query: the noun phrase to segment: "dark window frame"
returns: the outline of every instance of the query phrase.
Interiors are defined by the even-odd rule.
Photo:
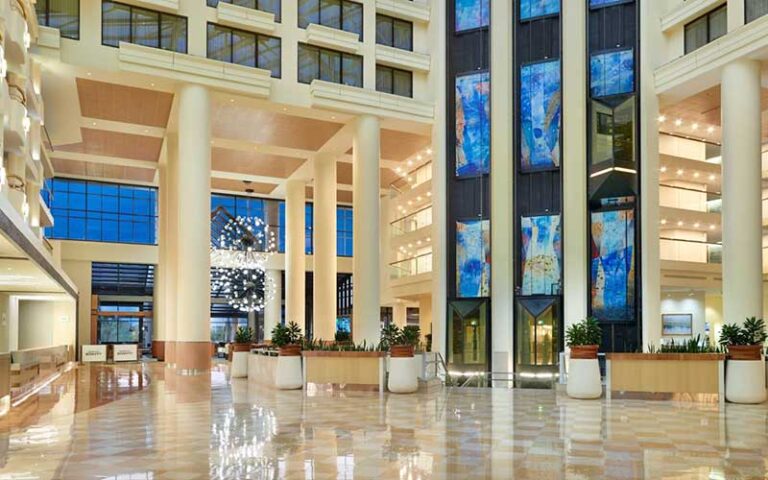
[[[726,12],[726,23],[727,21],[727,3],[725,3],[705,13],[685,24],[683,28],[684,54],[689,54],[718,39],[727,34],[727,24],[726,27],[726,33],[720,36],[721,37],[712,38],[711,31],[711,24],[710,20],[713,15],[723,10]],[[703,44],[696,47],[688,51],[688,27],[698,22],[703,19],[706,19],[706,33],[707,41]],[[745,16],[746,14],[746,7],[745,9]]]
[[[388,46],[395,48],[412,52],[414,48],[414,35],[413,22],[382,14],[376,13],[376,21],[377,33],[376,44]],[[395,33],[395,23],[408,24],[410,31],[410,43],[409,48],[405,48],[396,46],[394,41]],[[378,27],[380,18],[389,21],[392,38],[392,43],[380,43],[378,40]]]
[[[101,11],[101,45],[119,49],[119,41],[117,45],[112,45],[104,42],[104,4],[107,3],[118,5],[129,8],[129,36],[130,40],[126,43],[136,44],[133,40],[133,14],[134,10],[154,13],[158,15],[158,27],[157,46],[152,46],[149,48],[157,48],[166,51],[187,54],[189,47],[189,23],[188,18],[183,16],[131,5],[111,0],[102,0]],[[162,22],[163,16],[174,17],[178,19],[183,19],[185,27],[184,34],[185,39],[183,52],[162,48]]]
[[[377,81],[376,91],[404,97],[407,98],[413,98],[413,72],[411,71],[379,64],[376,64],[377,76],[378,77],[379,70],[387,70],[390,72],[392,89],[391,91],[380,90]],[[394,73],[407,73],[410,78],[410,90],[409,95],[404,95],[395,91]]]
[[[76,0],[77,2],[77,32],[75,36],[65,35],[60,28],[56,27],[50,27],[52,28],[56,28],[59,30],[61,37],[74,40],[80,40],[80,32],[82,8],[80,0]],[[50,26],[50,4],[52,0],[38,0],[38,4],[45,4],[44,11],[45,18],[43,21],[38,13],[38,24],[45,26]]]
[[[275,23],[281,23],[282,9],[282,0],[277,0],[278,10],[277,12],[271,12],[262,8],[259,6],[262,0],[253,0],[256,6],[255,8],[248,7],[240,5],[234,4],[232,0],[206,0],[206,5],[212,8],[216,8],[219,2],[221,2],[233,5],[239,6],[250,9],[275,14]]]
[[[750,0],[745,0],[744,9],[744,21],[745,25],[757,20],[762,17],[768,15],[768,13],[765,13],[761,15],[755,17],[751,19],[748,17],[748,13],[749,9],[748,3],[750,3]]]
[[[320,25],[352,33],[358,33],[345,29],[344,12],[344,4],[355,4],[360,6],[361,10],[361,30],[359,33],[359,37],[358,41],[363,42],[364,34],[365,5],[361,2],[348,0],[330,0],[338,3],[339,13],[339,20],[340,28],[338,28],[328,25],[322,23],[322,4],[320,0],[316,0],[318,4],[318,15],[320,19]],[[310,22],[303,26],[302,25],[301,16],[297,20],[297,25],[299,28],[306,29],[308,25],[312,24],[314,22]],[[303,0],[297,0],[297,7],[299,3]],[[313,0],[305,0],[308,1],[315,1]]]
[[[303,84],[311,84],[312,80],[321,80],[320,76],[321,70],[321,62],[319,57],[321,52],[329,52],[339,55],[339,76],[340,82],[330,82],[358,88],[363,88],[364,84],[364,60],[363,56],[322,47],[302,42],[298,42],[297,47],[297,59],[299,50],[303,47],[305,47],[316,50],[317,56],[317,68],[316,75],[309,82],[305,82],[300,79],[301,67],[300,62],[297,62],[297,82]],[[353,57],[361,60],[360,79],[360,85],[349,85],[344,82],[344,57]]]
[[[206,22],[206,58],[211,59],[210,52],[210,44],[209,27],[213,26],[217,28],[228,30],[230,35],[230,60],[216,60],[243,66],[249,66],[234,62],[234,43],[232,39],[235,33],[251,35],[254,37],[255,57],[255,68],[263,68],[259,66],[259,38],[266,38],[278,40],[280,45],[279,62],[278,68],[280,73],[276,76],[273,71],[271,76],[278,79],[282,78],[282,39],[278,37],[231,27],[213,22]]]

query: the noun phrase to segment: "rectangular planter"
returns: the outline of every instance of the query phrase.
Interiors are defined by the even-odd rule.
[[[607,353],[606,358],[606,395],[608,399],[615,397],[689,401],[711,403],[724,403],[725,395],[724,368],[725,354],[692,354],[670,353],[653,354],[633,353]]]
[[[305,384],[313,384],[330,385],[332,388],[384,392],[386,375],[385,368],[386,352],[352,352],[330,351],[305,351],[301,353],[304,358],[304,378]]]

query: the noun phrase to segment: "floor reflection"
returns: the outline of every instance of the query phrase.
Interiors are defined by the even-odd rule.
[[[81,367],[65,374],[0,421],[0,479],[32,478],[49,479],[153,479],[392,478],[415,479],[438,478],[594,479],[599,478],[694,479],[766,478],[768,445],[768,406],[729,405],[721,411],[716,406],[637,401],[576,401],[550,391],[467,389],[448,389],[435,393],[411,395],[380,395],[372,393],[273,391],[242,380],[229,381],[225,367],[218,365],[209,376],[183,377],[159,364]]]

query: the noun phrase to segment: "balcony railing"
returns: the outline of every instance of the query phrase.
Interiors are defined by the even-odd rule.
[[[420,229],[432,225],[432,206],[429,205],[406,216],[398,219],[390,223],[391,230],[393,236],[400,236]]]
[[[720,213],[722,208],[722,197],[720,193],[669,185],[661,184],[659,193],[661,206],[696,211],[712,213]]]
[[[426,273],[430,273],[432,270],[432,254],[431,252],[411,258],[392,263],[390,265],[390,279],[394,280]]]
[[[722,245],[718,243],[662,237],[660,239],[660,256],[662,260],[693,262],[697,263],[722,264]]]
[[[401,193],[412,189],[432,179],[432,162],[430,161],[403,175],[399,170],[397,173],[402,174],[402,176],[391,183],[390,187],[397,193]]]

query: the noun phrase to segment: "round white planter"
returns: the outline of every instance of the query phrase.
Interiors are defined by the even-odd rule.
[[[737,403],[752,404],[761,403],[766,401],[766,389],[765,362],[762,360],[728,360],[726,365],[726,399],[730,402]]]
[[[278,356],[276,370],[276,388],[285,390],[298,389],[303,388],[303,378],[301,356]]]
[[[248,376],[248,357],[250,354],[250,352],[233,352],[233,357],[230,368],[230,374],[232,378],[243,378]]]
[[[602,390],[598,359],[570,359],[567,381],[567,393],[569,397],[580,399],[595,399],[602,397]]]
[[[390,392],[397,393],[412,393],[418,391],[418,378],[417,371],[414,365],[415,360],[414,357],[398,357],[389,359],[389,369],[388,388]]]

